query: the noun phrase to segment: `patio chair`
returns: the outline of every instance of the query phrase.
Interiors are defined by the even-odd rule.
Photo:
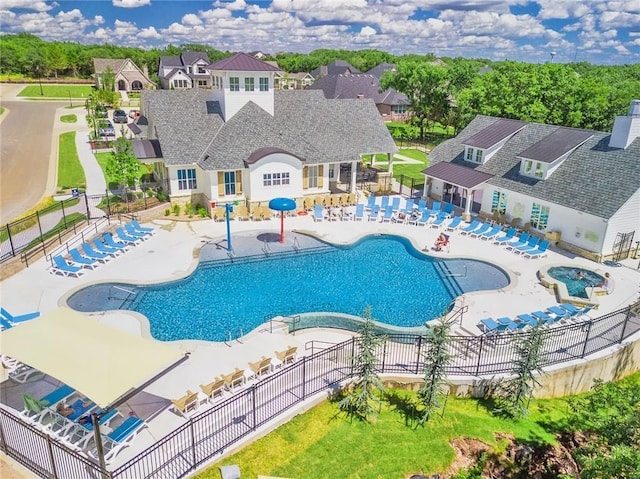
[[[87,421],[82,423],[78,422],[71,423],[69,427],[57,434],[66,442],[75,447],[82,449],[89,441],[93,439],[93,431],[94,429],[92,420]],[[100,415],[101,411],[98,411],[98,422],[100,426],[109,427],[110,422],[121,415],[117,409],[112,409],[103,415]]]
[[[415,200],[412,198],[407,198],[406,200],[405,207],[403,211],[406,214],[410,216],[413,211],[413,210],[416,206],[415,204]]]
[[[381,218],[381,222],[390,222],[393,214],[393,211],[392,206],[387,206],[387,207],[384,212],[384,213]]]
[[[257,378],[264,375],[268,374],[273,371],[272,358],[268,358],[263,355],[260,361],[254,362],[249,362],[250,369],[253,371],[253,378]]]
[[[156,232],[155,228],[142,226],[138,221],[137,219],[132,219],[131,224],[137,231],[148,233],[152,235],[156,234]]]
[[[531,313],[531,314],[541,325],[545,325],[545,326],[553,324],[556,320],[555,316],[553,317],[541,310],[538,310]]]
[[[84,243],[80,246],[85,256],[86,256],[100,262],[105,263],[117,255],[113,253],[108,253],[97,251],[88,243]]]
[[[231,391],[235,389],[243,386],[246,382],[246,378],[244,374],[244,370],[238,369],[240,368],[236,368],[232,373],[225,375],[221,375],[225,383],[227,390]]]
[[[34,380],[44,376],[44,373],[37,369],[25,364],[21,364],[21,365],[14,369],[8,372],[8,377],[13,381],[22,384],[29,382],[30,380]]]
[[[375,202],[376,198],[374,195],[370,195],[368,198],[368,200],[365,206],[365,208],[367,211],[372,210],[375,205]]]
[[[142,429],[148,426],[142,419],[135,416],[130,416],[110,433],[102,437],[103,443],[104,458],[106,462],[110,462],[120,451],[131,444],[137,435]],[[98,459],[96,448],[94,448],[87,452],[93,459]]]
[[[476,238],[485,233],[486,233],[491,230],[492,226],[488,223],[484,223],[483,225],[478,228],[468,233],[469,238],[470,237],[474,237]]]
[[[143,240],[152,235],[152,233],[145,231],[140,231],[135,228],[131,223],[125,223],[124,225],[124,229],[126,233],[134,237],[138,236],[143,239]]]
[[[280,360],[281,364],[289,364],[294,362],[296,358],[297,351],[297,347],[293,346],[288,346],[286,350],[282,351],[275,351],[276,357]]]
[[[492,318],[485,318],[481,319],[477,326],[484,334],[497,333],[500,325]]]
[[[212,212],[212,216],[213,220],[217,222],[221,222],[226,220],[226,209],[227,208],[218,206],[214,208]]]
[[[322,205],[316,204],[314,207],[313,218],[315,222],[320,222],[324,220],[324,209]]]
[[[460,225],[462,221],[462,220],[461,216],[454,216],[451,221],[445,228],[446,231],[455,231]]]
[[[386,195],[384,197],[383,195],[381,199],[380,210],[384,211],[389,205],[390,197]]]
[[[439,201],[433,201],[431,206],[432,214],[438,213],[440,211],[441,207],[441,202]]]
[[[111,233],[106,232],[103,236],[103,240],[107,246],[112,248],[119,249],[126,252],[130,250],[130,245],[138,244],[139,239],[132,242],[124,242],[116,241]]]
[[[69,254],[73,262],[85,268],[91,269],[95,269],[100,266],[100,262],[94,259],[89,258],[82,256],[78,249],[74,248],[69,250]]]
[[[99,238],[95,238],[94,241],[95,248],[100,252],[116,257],[125,252],[129,251],[129,247],[126,245],[112,241],[113,244],[119,246],[112,246],[106,244],[104,239]]]
[[[356,208],[354,216],[354,221],[362,221],[364,216],[364,211],[365,205],[360,203],[356,205]]]
[[[400,202],[401,198],[397,196],[395,197],[394,197],[392,201],[391,206],[392,211],[399,211],[400,209]]]
[[[535,249],[528,250],[521,252],[522,256],[528,259],[537,258],[547,256],[548,252],[549,240],[541,240],[538,244]]]
[[[412,220],[409,222],[417,226],[422,226],[426,225],[429,221],[431,217],[431,211],[427,209],[425,209],[424,211],[423,209],[421,216],[414,220]]]
[[[534,327],[538,325],[539,323],[538,319],[535,317],[529,314],[521,314],[516,316],[517,320],[518,320],[524,323],[528,326]]]
[[[115,232],[119,240],[127,244],[136,245],[140,243],[146,239],[146,235],[136,235],[130,234],[126,232],[120,227],[116,227]]]
[[[52,259],[54,264],[50,267],[50,271],[54,274],[61,275],[67,277],[74,277],[78,278],[84,274],[83,267],[71,264],[70,264],[60,255],[56,255],[52,257]]]
[[[455,207],[452,203],[451,203],[444,203],[444,208],[441,210],[444,211],[448,219],[449,218],[453,216]]]
[[[500,244],[504,245],[508,250],[510,247],[526,245],[530,237],[530,233],[523,232],[519,237],[515,237],[511,240]]]
[[[482,224],[481,222],[477,220],[473,220],[469,225],[459,230],[461,234],[465,234],[465,235],[472,231],[476,229]]]
[[[514,237],[516,232],[516,228],[514,227],[509,227],[505,234],[496,238],[493,242],[495,244],[502,244],[511,241]]]
[[[183,416],[188,419],[190,414],[196,411],[199,406],[198,393],[187,390],[185,395],[177,399],[172,399],[171,401],[176,411]]]
[[[447,217],[446,213],[444,211],[440,211],[437,216],[431,224],[430,222],[430,227],[435,228],[439,228],[444,222]]]
[[[24,409],[19,413],[26,418],[36,420],[41,415],[45,408],[53,406],[71,396],[76,392],[75,389],[65,384],[64,384],[39,399],[36,398],[27,393],[23,394]]]
[[[510,250],[515,253],[519,254],[526,251],[535,249],[536,246],[539,240],[536,236],[530,236],[527,242],[523,244],[518,244],[507,246],[507,250]]]
[[[352,206],[356,204],[357,202],[356,194],[353,192],[352,192],[348,194],[348,198],[347,203],[349,206]]]
[[[206,396],[208,402],[213,403],[217,399],[221,399],[224,395],[225,387],[225,383],[224,379],[216,376],[212,382],[203,386],[201,383],[200,387],[203,392]]]
[[[235,218],[236,218],[240,221],[248,221],[250,218],[247,206],[243,205],[238,206],[234,207],[235,211]]]
[[[419,200],[417,210],[418,208],[418,212],[422,213],[422,210],[423,212],[426,208],[427,202],[428,201],[420,199],[422,200]]]
[[[380,206],[374,204],[370,211],[369,215],[368,216],[368,221],[377,221],[378,219],[379,214],[380,210]]]
[[[492,227],[487,231],[477,236],[481,239],[484,240],[488,240],[495,237],[496,236],[502,231],[502,225],[495,225]]]

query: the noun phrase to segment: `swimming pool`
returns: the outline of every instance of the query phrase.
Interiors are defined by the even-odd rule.
[[[604,277],[590,270],[576,267],[560,266],[552,267],[547,270],[547,274],[551,277],[565,284],[570,295],[581,298],[588,298],[586,288],[596,286],[602,283]]]
[[[373,320],[401,327],[416,327],[446,312],[455,297],[465,292],[500,289],[509,284],[508,276],[502,269],[485,262],[463,259],[435,259],[416,251],[408,240],[395,236],[369,236],[349,246],[325,246],[305,252],[202,262],[190,276],[182,280],[156,285],[141,286],[123,283],[108,283],[89,286],[73,294],[67,301],[70,308],[85,312],[124,309],[137,311],[149,319],[151,333],[156,339],[168,341],[186,339],[222,341],[244,335],[271,318],[279,315],[287,316],[316,311],[338,312],[360,316],[367,305],[371,305]],[[210,256],[204,247],[200,258]]]

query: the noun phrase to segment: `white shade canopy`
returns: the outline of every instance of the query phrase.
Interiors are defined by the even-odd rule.
[[[154,340],[141,338],[99,323],[95,319],[67,308],[60,308],[37,318],[0,332],[0,352],[43,372],[74,388],[103,408],[111,404],[126,393],[135,388],[183,358],[185,353],[174,347]]]

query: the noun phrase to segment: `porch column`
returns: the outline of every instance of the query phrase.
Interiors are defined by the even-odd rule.
[[[391,153],[387,153],[388,163],[388,171],[392,176],[393,172],[393,154]]]
[[[349,192],[355,192],[356,190],[357,169],[358,161],[352,161],[351,163],[350,180]]]
[[[464,211],[462,215],[461,215],[463,220],[467,222],[470,221],[471,217],[471,207],[473,200],[473,190],[464,188],[463,191],[467,192],[466,193],[466,197]]]

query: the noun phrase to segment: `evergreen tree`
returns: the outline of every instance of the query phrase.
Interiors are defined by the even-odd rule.
[[[377,415],[385,388],[377,373],[376,366],[378,359],[376,353],[379,346],[385,341],[385,337],[375,334],[374,324],[371,318],[371,307],[367,306],[363,314],[364,322],[357,339],[357,352],[353,360],[353,373],[355,377],[345,397],[340,401],[339,406],[347,415],[365,421]]]

